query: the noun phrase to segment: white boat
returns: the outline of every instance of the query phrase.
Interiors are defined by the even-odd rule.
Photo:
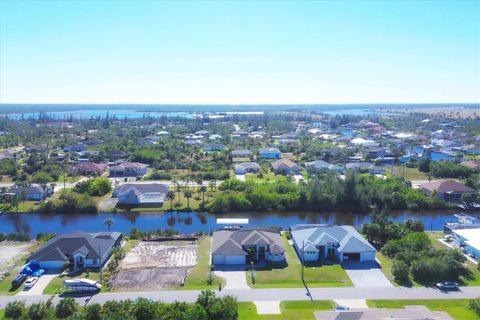
[[[91,292],[98,291],[101,289],[101,285],[98,281],[87,279],[71,279],[69,280],[65,280],[64,283],[65,288],[71,291],[76,292]]]

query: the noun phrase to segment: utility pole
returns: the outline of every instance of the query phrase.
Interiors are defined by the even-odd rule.
[[[304,248],[305,250],[304,245],[304,241],[302,241],[302,282],[304,282],[304,262],[305,264],[304,255],[304,251],[305,253]]]
[[[102,281],[102,258],[101,254],[100,245],[98,246],[99,262],[99,278],[101,284]]]

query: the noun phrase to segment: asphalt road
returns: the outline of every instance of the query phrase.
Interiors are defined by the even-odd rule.
[[[350,288],[314,288],[310,289],[310,294],[313,300],[371,299],[388,299],[392,300],[413,299],[468,299],[480,297],[480,287],[461,287],[459,291],[444,292],[436,289],[430,288],[377,287],[365,288],[348,287]],[[140,297],[162,301],[168,303],[176,301],[187,302],[195,302],[200,291],[196,290],[188,291],[182,291],[124,292],[104,293],[98,294],[91,297],[85,296],[76,298],[77,302],[82,305],[89,303],[103,303],[110,300],[121,300],[130,299],[134,300]],[[242,289],[222,290],[220,293],[216,290],[217,295],[221,296],[226,295],[232,295],[237,297],[238,301],[271,301],[273,296],[277,301],[286,301],[311,300],[305,288],[285,289],[281,289]],[[22,300],[29,304],[47,300],[51,296],[43,295],[33,295],[29,296],[0,296],[0,308],[4,308],[7,303],[11,301]],[[59,301],[60,297],[56,296],[53,301],[55,303]]]

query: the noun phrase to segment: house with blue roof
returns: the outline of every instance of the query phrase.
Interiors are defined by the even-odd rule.
[[[259,157],[262,159],[280,159],[282,154],[278,148],[265,148],[259,150]]]
[[[330,171],[338,173],[343,174],[344,170],[345,169],[341,166],[332,164],[322,160],[318,160],[314,161],[305,163],[305,167],[310,175],[323,172]]]
[[[357,261],[361,262],[370,261],[375,261],[375,256],[376,250],[356,229],[351,226],[343,226],[320,224],[304,224],[302,225],[295,225],[290,227],[290,232],[292,239],[294,248],[295,248],[301,261],[310,262],[315,262],[330,258],[334,255],[339,262],[351,261]]]

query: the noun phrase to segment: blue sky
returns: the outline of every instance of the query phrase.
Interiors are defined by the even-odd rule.
[[[361,1],[249,2],[81,1],[2,1],[0,5],[0,103],[194,103],[204,104],[307,103],[341,103],[480,102],[480,1]]]

